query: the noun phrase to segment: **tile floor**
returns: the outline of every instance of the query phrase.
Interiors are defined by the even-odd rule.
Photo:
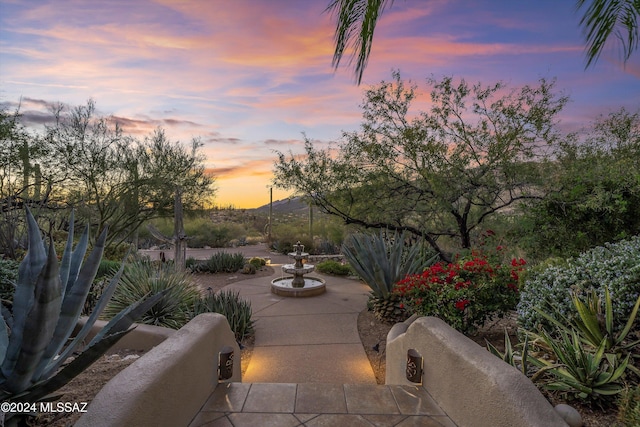
[[[398,427],[456,427],[453,423],[422,387],[356,384],[304,383],[297,384],[287,383],[228,383],[219,385],[191,423],[189,427],[255,427],[335,426]]]

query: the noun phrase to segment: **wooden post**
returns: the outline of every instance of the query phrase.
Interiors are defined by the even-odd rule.
[[[177,186],[175,191],[174,214],[174,246],[175,244],[174,262],[176,271],[183,271],[186,266],[186,235],[184,231],[183,218],[182,193],[181,187]]]

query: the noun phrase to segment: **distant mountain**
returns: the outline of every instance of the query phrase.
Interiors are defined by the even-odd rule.
[[[273,214],[287,214],[291,213],[296,214],[302,214],[308,212],[308,205],[302,201],[300,197],[294,197],[288,199],[273,201]],[[266,205],[253,209],[253,211],[263,214],[269,214],[269,204]]]

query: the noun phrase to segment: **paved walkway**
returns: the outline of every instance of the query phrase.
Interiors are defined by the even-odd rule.
[[[251,302],[256,325],[253,355],[242,382],[295,383],[341,383],[376,384],[375,377],[360,340],[357,328],[357,316],[366,306],[369,288],[360,281],[312,273],[311,276],[325,278],[327,291],[319,296],[304,298],[281,297],[271,293],[270,284],[272,279],[283,276],[279,264],[274,264],[275,274],[271,277],[237,282],[224,288],[237,291]]]
[[[292,427],[297,426],[318,427],[322,426],[345,427],[455,427],[455,425],[438,406],[422,387],[351,384],[305,383],[298,384],[231,383],[219,385],[189,427]]]
[[[268,257],[276,273],[268,278],[251,278],[228,285],[225,289],[239,291],[241,296],[251,302],[255,323],[255,344],[251,360],[241,383],[222,384],[217,387],[189,427],[228,427],[347,426],[456,427],[422,387],[377,385],[374,374],[359,337],[357,326],[358,315],[366,306],[370,289],[358,280],[323,275],[315,272],[309,275],[326,279],[326,294],[306,298],[288,298],[272,294],[270,288],[271,280],[283,276],[280,265],[293,262],[289,257],[267,252],[265,246],[246,246],[227,251],[242,252],[248,257],[255,256]],[[206,259],[217,249],[197,251],[187,255]],[[149,256],[158,257],[158,253],[150,252]]]

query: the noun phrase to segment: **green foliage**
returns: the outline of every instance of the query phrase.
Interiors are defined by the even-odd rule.
[[[523,348],[519,353],[514,346],[513,346],[507,330],[505,328],[504,341],[505,349],[504,353],[500,352],[496,347],[489,342],[486,342],[488,351],[501,359],[505,362],[519,369],[525,376],[529,374],[529,358],[531,357],[529,354],[529,336],[524,333],[524,342],[519,347]]]
[[[234,273],[240,270],[244,267],[246,261],[244,255],[240,252],[232,254],[225,252],[218,252],[213,255],[206,261],[198,263],[195,267],[195,272],[214,273]]]
[[[251,303],[243,299],[239,296],[239,292],[227,291],[222,291],[218,293],[213,293],[210,289],[206,296],[199,299],[194,303],[191,315],[193,317],[203,313],[210,312],[223,314],[226,318],[237,340],[240,341],[253,333],[254,321],[252,317],[252,312]]]
[[[200,295],[196,286],[192,284],[189,273],[175,271],[174,266],[141,261],[137,261],[126,266],[121,279],[121,283],[104,312],[105,318],[110,318],[132,302],[149,295],[162,295],[157,304],[140,318],[140,322],[148,324],[176,329],[180,328],[186,324],[190,318],[188,312]]]
[[[253,265],[257,271],[258,270],[262,268],[262,267],[266,265],[266,261],[264,258],[258,257],[253,257],[249,260],[249,264]]]
[[[115,260],[123,260],[130,249],[130,246],[126,244],[119,244],[117,245],[112,243],[105,247],[104,256],[103,262],[115,262],[119,266],[120,262]]]
[[[185,260],[185,266],[187,270],[193,271],[197,268],[199,261],[192,257],[190,257]]]
[[[231,221],[213,222],[209,215],[198,215],[184,217],[184,229],[185,233],[188,237],[188,246],[192,248],[217,247],[227,247],[231,246],[233,241],[246,240],[247,235],[252,232],[244,223],[235,223]],[[149,223],[165,236],[173,236],[173,219],[169,218],[158,218]],[[153,243],[155,239],[148,230],[141,230],[139,237]]]
[[[241,271],[242,274],[255,274],[257,269],[256,269],[255,265],[250,263],[246,263],[243,267]]]
[[[353,234],[346,238],[341,251],[351,266],[371,289],[373,295],[379,298],[388,296],[396,283],[408,274],[417,273],[433,262],[438,257],[426,252],[420,243],[409,246],[405,245],[406,233],[399,234],[395,233],[390,237],[385,237],[382,231],[377,234]]]
[[[549,194],[542,200],[529,204],[522,219],[521,244],[530,256],[539,259],[551,256],[574,256],[593,247],[627,238],[640,233],[640,183],[637,173],[640,168],[640,112],[632,114],[623,109],[606,117],[601,117],[585,132],[585,136],[564,142],[556,148],[555,161],[548,163],[544,174],[547,179],[545,193]]]
[[[627,240],[594,248],[575,258],[569,259],[564,263],[554,263],[543,269],[532,271],[522,288],[520,301],[517,308],[519,325],[528,330],[537,330],[539,324],[551,331],[552,325],[540,312],[557,314],[558,321],[563,318],[570,319],[576,316],[571,292],[587,292],[591,289],[595,290],[600,298],[604,299],[605,288],[609,290],[611,298],[616,303],[612,310],[612,330],[617,333],[623,330],[633,310],[640,292],[640,235]],[[637,322],[632,329],[637,330]]]
[[[476,253],[449,264],[438,262],[420,274],[409,275],[397,283],[393,292],[402,297],[407,312],[439,317],[455,329],[467,334],[472,332],[483,325],[485,321],[495,316],[502,317],[506,313],[516,307],[519,299],[518,277],[524,270],[526,263],[523,259],[512,259],[510,264],[500,264],[481,253]]]
[[[351,269],[350,265],[341,263],[334,260],[326,260],[317,264],[315,268],[318,272],[326,274],[341,276],[345,276],[353,274],[353,270]]]
[[[53,242],[49,239],[48,250],[41,239],[39,227],[31,213],[27,210],[29,249],[19,268],[17,284],[13,300],[13,314],[3,310],[0,322],[0,401],[34,402],[51,398],[51,393],[66,384],[96,360],[121,337],[126,333],[133,322],[156,302],[158,298],[149,298],[144,301],[138,300],[119,313],[84,347],[83,342],[114,291],[119,278],[118,273],[110,283],[83,327],[72,339],[71,334],[76,326],[90,286],[95,277],[107,237],[106,229],[100,234],[90,254],[85,258],[88,241],[88,227],[73,250],[73,213],[70,222],[70,229],[65,249],[60,262],[57,258]],[[4,413],[4,421],[14,425],[21,414]],[[73,354],[75,359],[62,368],[62,364]]]
[[[567,332],[560,329],[553,337],[543,329],[539,335],[530,333],[533,337],[542,341],[551,351],[551,359],[540,357],[529,359],[542,369],[538,372],[543,372],[552,376],[552,380],[544,380],[544,385],[547,389],[556,391],[585,400],[601,401],[611,400],[611,397],[625,390],[621,380],[629,362],[629,355],[621,361],[613,354],[605,352],[605,339],[600,343],[594,351],[590,351],[583,346],[576,331]]]
[[[508,91],[502,83],[485,86],[447,77],[440,80],[429,79],[431,100],[429,111],[414,111],[413,104],[418,95],[417,87],[402,80],[396,71],[391,82],[385,82],[366,90],[363,106],[363,122],[360,131],[345,133],[337,146],[316,148],[310,140],[305,141],[305,156],[279,154],[274,171],[276,185],[312,197],[314,203],[324,211],[341,219],[346,223],[371,228],[404,230],[425,240],[444,259],[449,259],[441,238],[446,237],[460,248],[471,248],[472,233],[499,212],[516,207],[524,200],[538,197],[545,178],[536,162],[542,156],[539,147],[559,141],[559,131],[555,124],[557,116],[567,102],[567,98],[554,93],[554,83],[543,80],[537,85]]]
[[[8,259],[0,259],[0,298],[4,304],[11,304],[12,302],[18,275],[18,271],[19,263],[16,261]]]
[[[108,260],[109,259],[101,259],[96,275],[96,279],[100,279],[106,277],[112,277],[118,270],[121,264],[120,262]]]
[[[627,426],[636,426],[640,425],[640,385],[635,385],[635,386],[625,389],[620,395],[618,402],[618,415],[617,420],[620,424],[616,425],[620,427]]]
[[[595,290],[591,289],[587,292],[586,301],[582,300],[576,291],[572,291],[571,296],[576,315],[565,317],[559,314],[555,314],[558,318],[554,318],[554,313],[538,312],[558,329],[568,332],[575,330],[583,343],[594,348],[599,346],[603,341],[607,352],[628,354],[640,341],[627,341],[629,332],[634,324],[640,305],[640,296],[638,296],[635,304],[622,330],[614,331],[613,316],[613,305],[609,290],[605,286],[604,305],[604,311],[602,299]]]

